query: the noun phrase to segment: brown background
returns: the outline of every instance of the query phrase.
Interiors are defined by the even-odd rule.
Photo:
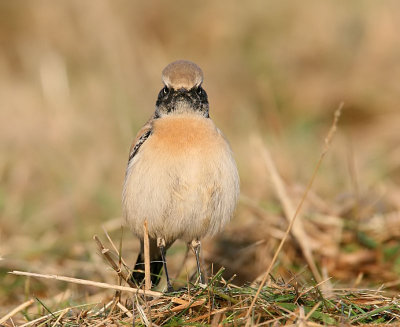
[[[259,135],[270,150],[292,200],[296,205],[319,157],[334,111],[343,100],[345,104],[338,132],[313,187],[313,201],[307,201],[302,215],[318,265],[338,283],[350,284],[362,273],[362,283],[375,285],[396,279],[400,270],[399,245],[400,173],[400,54],[399,21],[400,3],[396,1],[296,1],[203,1],[180,1],[56,1],[5,1],[0,4],[0,254],[0,307],[23,300],[25,279],[7,275],[7,271],[18,269],[115,282],[115,278],[98,255],[91,236],[102,233],[104,223],[117,244],[120,238],[121,190],[129,147],[136,132],[153,112],[157,94],[161,86],[160,73],[164,66],[175,59],[189,59],[200,65],[205,73],[204,86],[209,95],[211,116],[231,142],[240,171],[242,195],[235,218],[221,237],[206,242],[204,254],[207,260],[228,267],[228,274],[239,273],[238,282],[251,281],[264,271],[287,225],[258,148],[251,140]],[[276,275],[299,271],[306,263],[292,237],[280,257]],[[33,280],[28,291],[44,298],[56,295],[67,285]],[[125,230],[123,256],[132,265],[138,242]],[[177,244],[169,253],[172,266],[178,266],[183,257],[184,244]],[[193,266],[190,258],[187,269]]]

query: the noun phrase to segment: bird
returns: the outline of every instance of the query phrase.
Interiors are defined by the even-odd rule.
[[[187,60],[177,60],[166,66],[162,72],[163,86],[157,97],[154,114],[139,131],[130,149],[123,188],[122,197],[123,216],[127,225],[140,240],[141,246],[131,278],[138,286],[145,281],[143,227],[146,220],[148,225],[151,281],[153,286],[158,285],[163,269],[167,280],[167,291],[173,291],[167,268],[166,251],[178,238],[185,241],[195,254],[197,265],[197,272],[200,282],[204,283],[200,262],[201,240],[207,236],[212,236],[221,231],[233,216],[240,190],[237,166],[229,143],[210,117],[208,97],[203,87],[203,72],[197,64]]]

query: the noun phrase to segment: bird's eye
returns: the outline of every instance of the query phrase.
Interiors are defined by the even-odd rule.
[[[162,91],[162,92],[164,96],[168,94],[169,92],[169,88],[168,87],[164,87]]]
[[[203,89],[200,87],[199,86],[196,90],[196,92],[200,97],[203,93]]]

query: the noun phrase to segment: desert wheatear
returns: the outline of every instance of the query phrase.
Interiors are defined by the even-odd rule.
[[[138,284],[144,280],[143,230],[144,222],[147,218],[150,243],[151,277],[153,285],[157,285],[163,267],[166,273],[168,290],[172,290],[168,274],[165,256],[166,250],[177,238],[186,241],[192,248],[196,256],[199,279],[203,282],[199,263],[200,241],[203,237],[217,233],[232,218],[239,192],[239,180],[237,168],[229,144],[209,116],[209,106],[207,94],[202,87],[203,72],[197,65],[189,61],[179,60],[168,65],[162,72],[162,79],[164,86],[158,95],[154,115],[138,133],[130,151],[123,191],[123,213],[127,223],[131,229],[141,240],[141,248],[132,277]]]

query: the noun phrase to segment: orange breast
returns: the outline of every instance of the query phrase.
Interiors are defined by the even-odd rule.
[[[209,152],[218,147],[223,146],[223,139],[211,119],[206,118],[196,115],[180,115],[175,117],[173,116],[163,118],[155,121],[154,124],[153,134],[150,140],[153,146],[159,148],[156,150],[176,155],[180,153],[185,153],[188,151],[199,151],[204,154]]]

